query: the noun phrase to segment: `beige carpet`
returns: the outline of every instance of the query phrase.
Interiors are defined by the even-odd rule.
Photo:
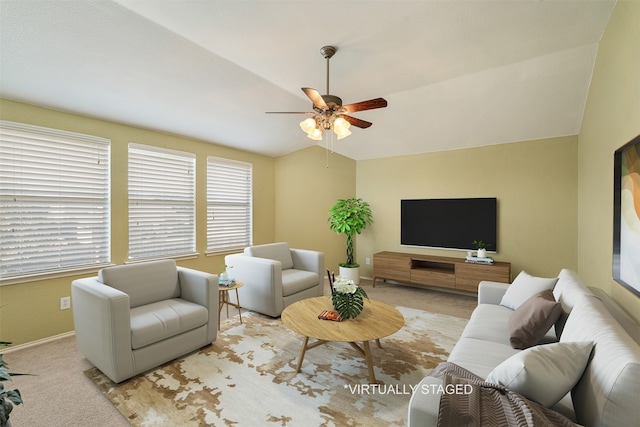
[[[468,320],[398,306],[405,318],[405,326],[395,334],[382,340],[383,348],[372,345],[376,377],[382,383],[374,388],[368,384],[366,365],[358,353],[347,344],[339,343],[326,344],[308,351],[299,374],[294,373],[302,338],[282,324],[281,320],[250,313],[243,315],[244,325],[239,325],[236,317],[225,321],[217,340],[212,346],[119,385],[113,383],[94,367],[84,372],[100,389],[120,412],[135,426],[251,426],[262,425],[285,426],[405,426],[411,389],[433,368],[447,357]]]

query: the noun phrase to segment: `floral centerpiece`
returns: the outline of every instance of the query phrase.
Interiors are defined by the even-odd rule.
[[[332,301],[334,308],[340,315],[344,319],[351,319],[357,317],[363,309],[364,305],[363,297],[369,298],[363,288],[357,285],[354,281],[341,276],[336,277],[332,287]]]

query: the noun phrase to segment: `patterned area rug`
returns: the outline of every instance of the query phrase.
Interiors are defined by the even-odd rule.
[[[300,374],[294,373],[302,337],[288,329],[281,321],[253,313],[243,315],[244,324],[240,324],[237,317],[223,321],[222,329],[213,345],[120,384],[115,384],[94,367],[84,372],[100,389],[133,426],[340,426],[406,426],[411,387],[417,385],[433,368],[446,359],[468,320],[398,306],[405,319],[405,326],[398,332],[381,340],[383,348],[371,343],[377,385],[369,385],[365,360],[347,343],[329,343],[307,351]]]

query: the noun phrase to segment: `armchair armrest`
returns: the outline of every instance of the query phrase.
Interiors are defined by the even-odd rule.
[[[323,282],[325,268],[324,253],[316,251],[299,249],[290,249],[292,256],[294,267],[294,269],[315,272],[319,275],[320,281]]]
[[[218,287],[219,281],[217,275],[182,267],[177,267],[178,275],[181,291],[181,298],[188,301],[201,305],[207,308],[209,317],[207,333],[207,342],[214,342],[217,336],[218,320],[218,302],[219,296]]]
[[[283,293],[282,284],[282,262],[269,259],[247,256],[243,254],[234,254],[225,256],[225,264],[232,267],[231,276],[235,279],[244,283],[244,287],[238,289],[242,297],[242,306],[247,309],[256,311],[276,317],[280,314],[283,309],[283,304],[282,297]]]
[[[509,285],[508,283],[495,282],[489,281],[480,281],[478,289],[478,304],[490,304],[499,305]]]
[[[101,370],[115,382],[119,382],[131,376],[134,369],[132,356],[130,326],[130,299],[127,294],[98,281],[97,277],[74,280],[72,284],[72,291],[74,326],[79,349],[89,361]]]

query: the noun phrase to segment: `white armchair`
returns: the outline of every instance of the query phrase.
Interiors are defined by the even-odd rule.
[[[243,287],[238,289],[242,307],[254,311],[273,317],[278,317],[287,306],[297,301],[322,295],[324,286],[324,253],[315,251],[289,248],[287,243],[282,242],[253,246],[245,248],[244,253],[225,256],[225,263],[232,268],[229,273],[233,278],[244,283]]]
[[[72,284],[73,312],[77,343],[80,351],[94,365],[113,381],[118,383],[187,353],[208,345],[216,339],[218,319],[218,276],[177,266],[172,259],[110,267],[101,270],[97,277],[74,280]]]

